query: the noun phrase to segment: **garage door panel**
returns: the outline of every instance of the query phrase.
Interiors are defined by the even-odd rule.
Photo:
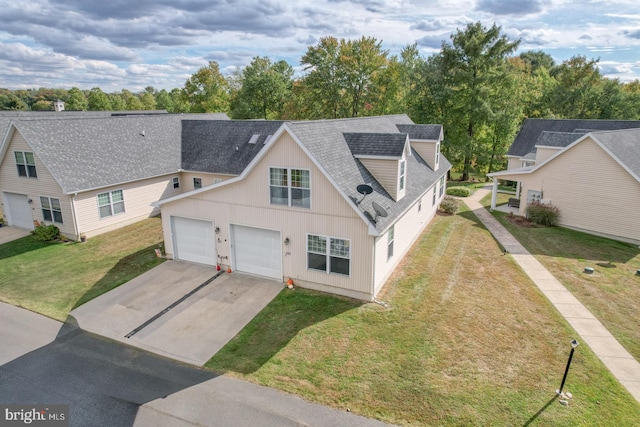
[[[33,229],[33,217],[31,208],[28,202],[28,197],[24,195],[12,193],[4,193],[5,208],[7,211],[7,215],[10,220],[9,225],[27,229]]]
[[[281,237],[279,231],[269,230],[244,226],[233,225],[233,245],[235,265],[235,270],[282,280],[282,260]]]
[[[215,242],[213,222],[180,217],[172,217],[172,221],[174,245],[174,258],[181,260],[199,263],[209,265],[216,265],[217,260]]]

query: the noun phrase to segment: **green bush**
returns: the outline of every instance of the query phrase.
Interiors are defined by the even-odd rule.
[[[446,194],[448,195],[462,197],[468,197],[471,193],[470,189],[466,187],[458,186],[453,186],[455,187],[450,187],[446,189]]]
[[[59,228],[52,224],[50,225],[46,225],[40,224],[35,227],[33,233],[38,240],[45,241],[51,241],[60,238],[60,233]]]
[[[452,197],[447,195],[443,199],[440,205],[440,210],[450,214],[455,214],[458,208],[458,200]]]
[[[556,226],[558,222],[559,216],[559,209],[551,204],[545,204],[537,202],[533,202],[528,205],[526,209],[526,217],[532,222],[539,225],[548,226]]]

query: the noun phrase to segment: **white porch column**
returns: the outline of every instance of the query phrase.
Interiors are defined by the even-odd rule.
[[[517,181],[517,184],[515,197],[519,199],[520,197],[521,186],[521,182],[519,181]]]
[[[494,210],[496,207],[497,192],[498,186],[498,179],[494,177],[493,180],[492,189],[491,206],[491,210]]]

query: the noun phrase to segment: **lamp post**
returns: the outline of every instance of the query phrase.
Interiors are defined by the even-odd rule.
[[[569,369],[573,356],[575,350],[579,343],[579,342],[575,339],[571,341],[571,349],[568,360],[563,377],[560,387],[557,391],[556,390],[557,395],[561,395],[563,390],[564,385],[566,380]]]

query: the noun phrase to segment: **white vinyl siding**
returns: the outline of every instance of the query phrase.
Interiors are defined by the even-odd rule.
[[[115,215],[120,214],[125,212],[125,207],[124,202],[123,191],[124,190],[120,189],[109,192],[101,193],[97,195],[98,205],[99,210],[100,218],[104,218]]]
[[[311,204],[310,170],[301,169],[271,167],[269,170],[269,182],[270,204],[281,205],[292,207],[297,207],[310,208]]]
[[[326,272],[327,273],[333,273],[345,275],[350,275],[350,260],[351,256],[350,247],[350,241],[346,239],[314,235],[307,235],[307,268]]]
[[[53,222],[63,224],[62,209],[61,210],[60,200],[56,198],[52,198],[45,196],[40,196],[40,200],[41,204],[42,214],[45,221]]]

